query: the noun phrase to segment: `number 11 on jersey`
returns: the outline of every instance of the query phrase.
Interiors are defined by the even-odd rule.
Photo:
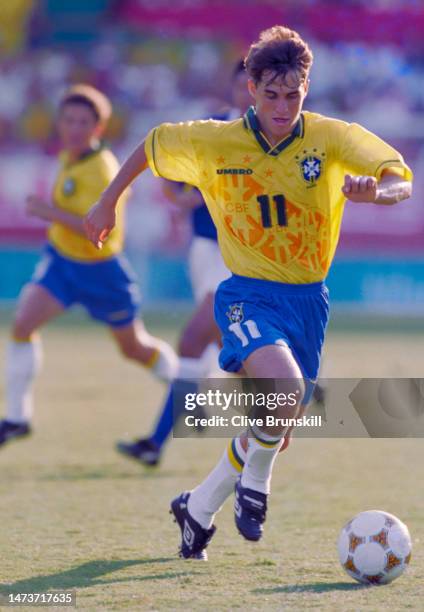
[[[259,202],[261,214],[262,224],[264,228],[268,228],[272,227],[271,211],[271,207],[270,198],[268,195],[262,195],[257,197],[257,201]],[[282,227],[287,226],[286,201],[284,195],[280,194],[271,197],[276,208],[277,214],[277,222],[278,226]]]

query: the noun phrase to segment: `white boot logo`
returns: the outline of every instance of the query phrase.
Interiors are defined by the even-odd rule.
[[[183,539],[184,543],[190,548],[191,548],[194,542],[195,534],[193,530],[190,526],[187,521],[184,522]]]

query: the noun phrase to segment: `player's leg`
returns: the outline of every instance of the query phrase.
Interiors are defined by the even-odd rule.
[[[218,364],[218,360],[220,340],[220,332],[214,318],[214,296],[216,288],[223,279],[227,277],[229,273],[223,261],[216,241],[199,237],[194,237],[190,251],[189,260],[190,279],[197,306],[192,316],[181,334],[178,346],[178,354],[185,358],[198,358],[204,355],[205,371],[204,377]],[[151,436],[150,440],[160,451],[172,431],[173,426],[176,420],[182,412],[183,404],[175,403],[176,391],[176,384],[178,384],[179,394],[183,391],[180,380],[170,386],[164,405]],[[198,389],[195,381],[188,383],[184,383],[186,393],[195,393]]]
[[[41,340],[35,333],[40,327],[63,312],[65,306],[60,302],[43,286],[31,283],[24,288],[19,299],[12,329],[12,338],[7,347],[5,377],[6,413],[5,418],[0,425],[0,445],[13,437],[28,433],[33,410],[32,383],[41,366]]]
[[[179,376],[183,378],[200,378],[204,373],[205,366],[201,360],[187,359],[179,359],[173,348],[166,342],[149,334],[141,321],[136,318],[140,303],[140,297],[135,275],[123,254],[104,261],[96,262],[89,265],[74,263],[70,265],[69,274],[72,278],[72,284],[78,292],[78,302],[86,308],[92,318],[108,325],[119,348],[124,356],[148,368],[162,380],[170,381]]]
[[[193,238],[189,256],[189,269],[192,288],[197,306],[191,318],[185,327],[180,337],[178,348],[178,354],[183,358],[199,358],[203,356],[205,370],[204,376],[209,375],[208,369],[212,371],[217,367],[220,341],[220,332],[214,318],[214,296],[216,288],[220,282],[229,276],[229,272],[224,263],[216,241],[197,236]],[[159,461],[161,452],[171,433],[176,420],[182,412],[183,403],[175,402],[177,388],[179,396],[184,392],[194,394],[197,390],[197,385],[195,381],[179,381],[170,384],[166,398],[152,433],[149,437],[139,438],[132,442],[118,442],[117,448],[122,453],[147,465],[157,465]]]
[[[178,383],[171,383],[168,390],[164,404],[150,436],[137,439],[132,442],[119,441],[116,448],[123,454],[135,459],[148,466],[158,465],[162,450],[172,431],[175,421],[179,415],[178,411],[179,405],[175,401],[177,387],[180,395],[183,391],[182,386],[184,386],[184,393],[195,393],[197,389],[196,381],[178,381]],[[195,311],[192,317],[182,332],[179,343],[179,357],[197,358],[202,356],[206,348],[219,340],[219,331],[213,317],[213,304],[214,296],[209,291]],[[216,343],[216,351],[209,350],[209,357],[212,365],[216,364],[219,350]]]
[[[277,380],[295,381],[295,387],[301,382],[303,371],[310,381],[317,378],[319,361],[328,313],[328,296],[324,287],[319,284],[300,290],[300,295],[296,295],[296,287],[281,288],[273,283],[267,288],[267,282],[233,277],[220,286],[216,297],[215,316],[223,334],[224,346],[220,356],[221,367],[232,372],[238,371],[243,364],[251,377],[271,377]],[[238,441],[240,457],[245,457],[243,471],[246,479],[265,491],[269,485],[269,476],[277,451],[288,447],[292,431],[277,431],[254,432],[261,438],[274,435],[275,444],[268,437],[267,442],[271,442],[269,454],[260,452],[250,462],[252,466],[246,466],[249,443],[253,440],[251,451],[253,456],[259,447],[254,437],[242,435]],[[209,475],[190,495],[185,505],[193,510],[185,513],[197,515],[197,527],[206,530],[219,506],[203,502],[208,499]],[[254,518],[259,528],[255,530],[258,535],[266,506],[266,494],[252,488],[252,499],[258,498],[259,503]],[[221,504],[231,492],[227,479],[231,474],[223,470],[217,482],[211,479],[211,486],[222,493]],[[299,399],[293,413],[286,412],[283,416],[288,417],[302,413],[304,406],[300,405],[303,391],[300,387]],[[303,401],[307,404],[312,388],[308,383]],[[277,287],[281,294],[277,302],[275,294]],[[187,551],[183,538],[183,553]],[[233,483],[238,478],[233,474]],[[298,367],[302,363],[302,374]],[[217,474],[215,467],[211,474]],[[309,330],[307,337],[304,330]],[[289,342],[287,334],[292,338]]]
[[[254,505],[260,509],[259,516],[263,515],[266,510],[266,495],[269,494],[272,467],[282,444],[288,445],[285,440],[287,428],[279,427],[277,428],[253,429],[248,433],[237,437],[230,443],[229,452],[226,451],[218,464],[201,484],[192,491],[188,503],[188,511],[195,520],[206,529],[211,529],[215,515],[221,508],[225,500],[233,491],[239,476],[241,476],[237,493],[242,505],[246,495],[249,503],[240,506],[239,529],[243,529],[250,539],[259,539],[261,532],[261,522],[251,520],[249,500],[254,499]],[[249,377],[259,379],[270,378],[281,381],[278,392],[291,393],[300,390],[299,396],[302,395],[302,374],[289,348],[281,345],[271,345],[259,348],[248,357],[243,365]],[[290,418],[297,415],[298,405],[274,416]]]
[[[221,508],[225,501],[233,492],[236,484],[236,523],[243,536],[251,540],[258,540],[262,534],[262,525],[265,519],[267,494],[269,493],[272,468],[288,428],[280,427],[261,431],[256,430],[247,435],[237,436],[232,440],[215,467],[202,482],[190,492],[185,492],[172,501],[171,509],[180,526],[182,532],[181,557],[207,559],[205,549],[215,530],[213,523],[215,515]],[[287,346],[271,345],[257,349],[243,364],[248,375],[258,379],[271,378],[284,380],[284,393],[290,393],[300,389],[300,399],[302,395],[302,375],[296,361]],[[295,417],[298,406],[278,416]],[[184,530],[184,525],[189,525],[188,529]],[[278,390],[283,393],[283,387]]]
[[[241,443],[240,437],[236,436],[230,442],[216,465],[201,484],[190,492],[184,492],[173,500],[171,504],[171,510],[181,530],[182,540],[180,548],[180,556],[184,558],[194,558],[204,560],[208,559],[205,549],[216,529],[213,523],[215,515],[221,508],[225,501],[234,491],[234,487],[242,471],[246,457],[246,453]]]
[[[200,357],[208,345],[212,343],[219,345],[221,335],[214,318],[214,292],[208,291],[196,308],[192,316],[186,325],[180,337],[178,345],[178,352],[181,356],[190,357]]]
[[[282,345],[270,345],[262,347],[250,354],[243,364],[248,377],[255,379],[272,379],[272,385],[275,391],[296,397],[296,401],[293,405],[279,406],[272,412],[274,417],[284,419],[294,418],[298,415],[304,394],[303,376],[299,366],[289,347]],[[271,426],[266,425],[266,415],[264,414],[264,426],[253,425],[250,430],[248,439],[247,460],[242,473],[241,484],[266,494],[270,491],[271,470],[277,454],[282,445],[283,439],[288,432],[288,427],[283,425]]]
[[[185,358],[199,358],[204,354],[205,364],[205,377],[209,368],[213,368],[217,363],[219,351],[218,345],[219,339],[219,331],[213,317],[213,305],[214,297],[212,293],[208,293],[196,309],[193,315],[185,327],[179,340],[178,351],[179,356]],[[176,391],[176,386],[173,382],[170,386],[165,404],[160,414],[150,438],[153,443],[160,451],[171,433],[174,424],[182,412],[184,403],[175,403]],[[198,388],[196,381],[178,381],[178,394],[195,393]],[[206,348],[209,352],[205,354]],[[184,383],[184,390],[181,388]]]
[[[141,320],[136,319],[124,325],[110,326],[111,332],[122,354],[127,358],[137,362],[151,370],[160,380],[171,381],[176,378],[191,379],[201,378],[204,374],[207,367],[206,362],[200,359],[186,358],[180,358],[172,347],[164,341],[148,333]]]
[[[206,371],[204,376],[216,375],[219,354],[221,343],[221,334],[214,317],[214,303],[216,290],[220,283],[228,277],[230,273],[224,262],[216,240],[199,236],[194,236],[188,259],[191,285],[197,306],[190,320],[185,327],[180,338],[178,349],[180,356],[196,358],[203,355]],[[170,434],[176,421],[182,413],[183,403],[175,402],[175,389],[171,388],[167,398],[167,402],[159,420],[153,437],[159,444],[163,443]],[[179,393],[197,393],[198,385],[194,382],[185,391],[181,386],[181,381],[177,381]],[[198,416],[201,416],[201,408],[197,407]],[[161,425],[165,425],[164,429],[160,429]]]
[[[204,298],[185,327],[180,338],[178,346],[178,354],[184,358],[199,358],[203,356],[205,368],[205,376],[217,365],[219,352],[219,331],[213,317],[213,309],[214,295],[209,292]],[[173,425],[182,413],[183,403],[175,403],[176,391],[176,384],[178,384],[178,394],[196,393],[199,387],[195,380],[184,383],[180,380],[170,386],[165,404],[150,438],[160,451],[172,431]]]
[[[263,418],[264,425],[253,424],[249,431],[245,465],[242,471],[240,480],[236,484],[235,519],[238,530],[246,539],[256,541],[261,538],[267,509],[267,498],[270,492],[272,471],[277,456],[285,442],[285,437],[288,433],[288,427],[283,425],[273,426],[266,426],[266,415],[265,410],[263,415],[259,413],[254,416]],[[286,346],[271,345],[262,347],[255,351],[245,360],[243,365],[248,376],[254,379],[272,378],[272,390],[266,385],[262,391],[283,393],[287,396],[293,395],[298,400],[291,406],[277,407],[272,414],[278,419],[288,419],[297,417],[304,393],[303,376],[298,364],[290,349]],[[258,390],[262,390],[262,384]]]
[[[147,367],[161,379],[171,380],[179,375],[185,378],[191,378],[195,379],[202,375],[207,366],[203,366],[201,362],[190,358],[186,360],[178,357],[172,347],[165,342],[149,334],[140,320],[135,320],[122,327],[111,327],[111,331],[123,355]],[[172,430],[174,414],[174,386],[171,382],[166,401],[152,435],[148,438],[141,438],[132,442],[117,442],[117,450],[128,457],[135,459],[148,466],[154,466],[158,464],[162,447]],[[188,380],[184,384],[189,387],[194,384]],[[197,369],[202,366],[202,373]]]

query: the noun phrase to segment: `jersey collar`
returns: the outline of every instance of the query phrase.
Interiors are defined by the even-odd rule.
[[[69,157],[66,151],[63,152],[63,156],[64,162],[66,166],[73,166],[94,156],[104,149],[103,143],[98,142],[93,146],[82,152],[78,158],[72,162],[69,161]]]
[[[250,129],[253,133],[257,141],[266,154],[273,156],[276,156],[285,149],[298,137],[303,139],[304,131],[304,118],[302,113],[290,135],[274,146],[271,145],[261,130],[260,124],[253,106],[251,106],[245,114],[243,118],[244,125],[246,129]]]

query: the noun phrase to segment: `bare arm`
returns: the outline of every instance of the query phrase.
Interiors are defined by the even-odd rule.
[[[57,222],[65,225],[81,235],[85,236],[85,233],[83,225],[83,218],[77,215],[65,211],[45,202],[37,196],[31,194],[26,201],[26,210],[27,214],[44,220],[50,222]]]
[[[115,211],[119,198],[125,190],[138,175],[147,168],[147,160],[145,152],[145,143],[143,141],[124,163],[113,180],[103,193],[99,201],[90,210],[84,219],[84,227],[86,236],[90,239],[97,248],[101,248],[102,244],[106,239],[115,225]]]
[[[368,202],[385,205],[391,205],[397,203],[410,197],[412,192],[412,183],[404,180],[404,178],[390,169],[383,172],[382,178],[378,182],[375,177],[367,176],[356,176],[346,175],[344,184],[342,190],[346,198],[354,202]]]

